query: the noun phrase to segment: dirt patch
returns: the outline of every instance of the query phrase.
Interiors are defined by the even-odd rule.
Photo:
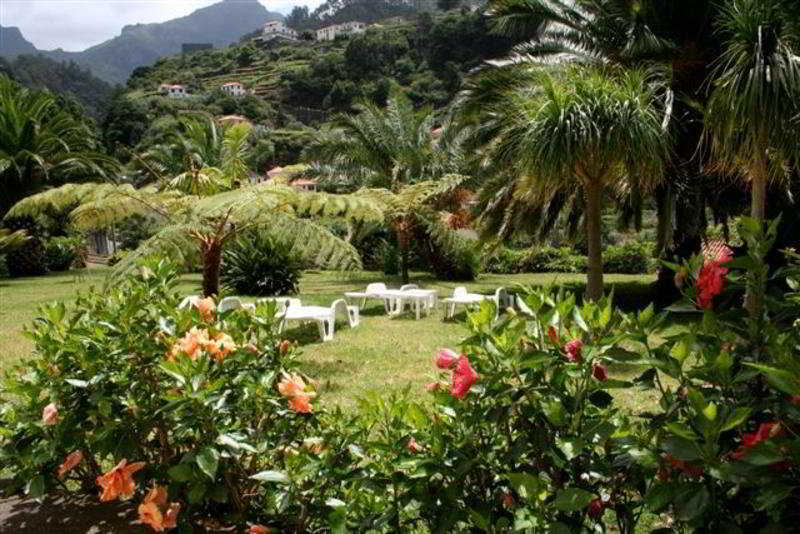
[[[114,534],[125,533],[144,534],[151,531],[141,525],[135,523],[137,516],[134,503],[124,502],[101,503],[96,498],[84,497],[45,497],[42,502],[16,497],[0,498],[0,533],[27,534]]]

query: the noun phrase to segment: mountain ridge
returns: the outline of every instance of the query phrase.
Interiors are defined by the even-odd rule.
[[[218,48],[237,42],[242,35],[255,30],[268,21],[283,19],[283,14],[269,11],[256,0],[225,0],[196,10],[186,16],[159,23],[138,23],[124,26],[118,36],[79,52],[70,52],[59,49],[47,51],[38,49],[24,38],[18,27],[1,27],[0,55],[11,58],[23,53],[28,54],[40,53],[57,61],[73,62],[92,71],[94,75],[110,83],[124,83],[135,68],[150,64],[160,58],[180,53],[182,44],[190,42],[209,42]]]

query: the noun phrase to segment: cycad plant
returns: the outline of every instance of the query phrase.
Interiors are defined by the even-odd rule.
[[[533,205],[543,206],[557,197],[579,189],[583,197],[584,219],[588,247],[589,267],[587,298],[597,299],[603,295],[601,240],[601,214],[605,191],[619,192],[635,187],[644,188],[660,179],[669,147],[656,104],[657,91],[647,73],[639,71],[620,71],[609,68],[602,70],[590,68],[542,69],[529,65],[524,78],[517,76],[515,84],[496,84],[492,98],[484,104],[487,121],[479,135],[483,139],[482,156],[498,172],[514,180],[514,196]]]
[[[59,106],[55,97],[48,92],[30,90],[22,87],[4,75],[0,75],[0,190],[0,216],[4,215],[11,206],[25,196],[36,192],[49,185],[56,185],[72,180],[102,177],[112,173],[119,167],[114,160],[100,153],[92,133],[87,124]]]

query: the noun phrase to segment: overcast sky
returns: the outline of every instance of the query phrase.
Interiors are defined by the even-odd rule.
[[[79,51],[102,42],[119,34],[123,26],[130,24],[160,22],[187,15],[196,9],[215,3],[220,0],[0,0],[0,23],[4,26],[19,26],[24,37],[39,49],[46,50],[61,48],[71,51]],[[294,5],[308,5],[312,10],[324,0],[259,0],[268,10],[288,13]]]

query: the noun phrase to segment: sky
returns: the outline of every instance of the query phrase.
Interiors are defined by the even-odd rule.
[[[42,51],[60,48],[70,51],[80,51],[119,35],[123,26],[130,24],[160,22],[187,15],[197,9],[215,3],[220,0],[0,0],[0,26],[18,26],[24,37]],[[258,0],[269,10],[288,14],[294,5],[307,5],[313,10],[324,0]]]

